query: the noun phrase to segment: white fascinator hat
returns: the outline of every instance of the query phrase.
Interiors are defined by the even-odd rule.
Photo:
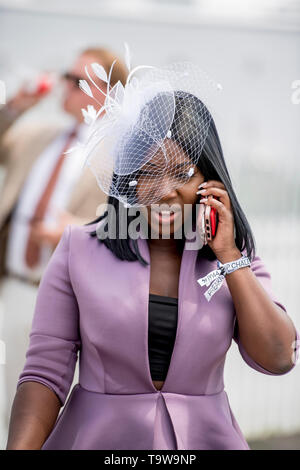
[[[182,186],[192,177],[207,137],[212,117],[215,111],[222,86],[207,75],[198,65],[187,62],[174,63],[168,66],[158,67],[143,65],[131,69],[129,48],[126,43],[125,61],[129,71],[125,87],[119,81],[112,88],[109,83],[115,60],[108,75],[100,64],[94,63],[91,66],[95,75],[107,84],[106,93],[101,89],[92,78],[87,66],[85,70],[88,80],[81,80],[79,85],[82,90],[97,102],[90,87],[89,82],[105,95],[104,105],[97,110],[91,105],[81,111],[89,128],[87,139],[71,149],[67,153],[78,149],[85,165],[89,166],[103,192],[118,199],[127,207],[148,206],[157,202],[172,189]]]

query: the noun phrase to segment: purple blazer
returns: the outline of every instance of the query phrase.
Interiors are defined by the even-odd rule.
[[[178,322],[176,339],[166,380],[160,391],[155,388],[151,379],[148,354],[148,306],[150,266],[144,267],[138,262],[121,261],[94,237],[90,237],[88,232],[96,229],[97,223],[89,226],[67,226],[50,260],[39,287],[25,364],[16,387],[25,381],[37,381],[54,390],[64,407],[42,449],[250,449],[232,412],[224,386],[223,373],[226,354],[232,342],[236,317],[233,301],[225,279],[222,286],[208,303],[203,294],[207,288],[196,281],[217,267],[216,262],[197,258],[197,251],[184,249],[179,282]],[[274,302],[286,311],[285,307],[273,296],[271,278],[260,258],[256,256],[251,265],[251,269]],[[238,337],[234,337],[243,358],[249,366],[262,373],[273,375],[249,357]],[[75,385],[66,401],[73,379],[78,350],[79,354],[79,383]],[[147,240],[138,239],[141,254],[150,262]]]

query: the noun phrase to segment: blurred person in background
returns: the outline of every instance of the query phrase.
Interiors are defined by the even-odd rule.
[[[69,148],[84,140],[88,127],[84,122],[82,110],[92,103],[91,98],[79,89],[79,80],[86,78],[84,67],[96,62],[103,66],[108,74],[113,59],[117,59],[111,77],[111,85],[120,80],[124,84],[128,73],[126,67],[111,51],[101,48],[90,48],[83,51],[75,61],[71,69],[62,75],[64,90],[62,105],[64,111],[73,117],[74,121],[71,126],[56,126],[32,122],[16,125],[20,116],[37,104],[48,92],[31,92],[23,85],[17,93],[0,111],[0,163],[4,166],[5,176],[0,195],[0,291],[2,306],[0,322],[1,338],[6,347],[5,366],[2,370],[6,377],[1,377],[2,387],[0,391],[0,412],[1,428],[7,429],[9,418],[8,414],[15,391],[18,376],[24,364],[38,285],[45,268],[67,224],[81,225],[95,218],[98,206],[106,201],[106,195],[101,191],[88,168],[83,169],[83,162],[73,154],[63,154]],[[101,105],[105,97],[95,86],[91,85],[91,90]],[[101,81],[91,70],[91,74],[99,87],[106,90],[106,83]]]

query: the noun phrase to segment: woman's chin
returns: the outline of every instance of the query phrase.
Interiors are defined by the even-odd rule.
[[[151,232],[151,237],[161,238],[166,239],[171,238],[169,239],[178,238],[182,238],[182,224],[177,222],[177,223],[171,222],[173,223],[168,224],[164,223],[153,223],[153,220],[149,225]]]

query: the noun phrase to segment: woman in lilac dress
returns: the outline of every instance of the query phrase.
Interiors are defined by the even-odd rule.
[[[121,228],[117,224],[115,236],[103,236],[110,218],[109,211],[88,225],[67,227],[40,283],[25,365],[19,379],[12,409],[7,449],[250,449],[231,410],[223,380],[225,358],[233,338],[237,343],[242,356],[249,366],[264,374],[281,375],[288,373],[296,363],[291,354],[293,342],[300,338],[284,306],[273,293],[270,275],[260,257],[256,255],[252,232],[235,194],[223,155],[215,124],[211,118],[205,144],[195,165],[193,155],[194,147],[177,131],[188,115],[190,127],[197,126],[197,112],[203,104],[197,99],[184,94],[176,95],[175,112],[177,127],[172,126],[165,152],[180,157],[180,163],[173,157],[162,173],[163,185],[170,185],[158,202],[179,208],[179,212],[157,211],[151,216],[151,205],[146,206],[142,216],[157,236],[134,238],[129,232],[129,225],[134,219],[113,195],[107,201],[115,210],[116,219],[125,221]],[[200,204],[213,206],[219,215],[216,236],[200,248],[189,245],[190,237],[186,232],[181,240],[174,235],[191,218],[193,228],[200,223],[194,212]],[[239,260],[242,255],[250,260],[250,264],[225,275],[224,282],[208,302],[204,294],[207,289],[196,282],[218,267],[217,261],[223,264]],[[158,151],[136,176],[138,184],[133,188],[137,197],[142,197],[141,182],[147,180],[148,190],[161,163]],[[67,401],[78,353],[79,357],[79,383],[74,386]],[[163,239],[162,234],[165,225],[170,226],[170,236]],[[175,178],[181,184],[171,184]],[[125,226],[126,236],[120,236]],[[184,216],[180,223],[179,213]]]

